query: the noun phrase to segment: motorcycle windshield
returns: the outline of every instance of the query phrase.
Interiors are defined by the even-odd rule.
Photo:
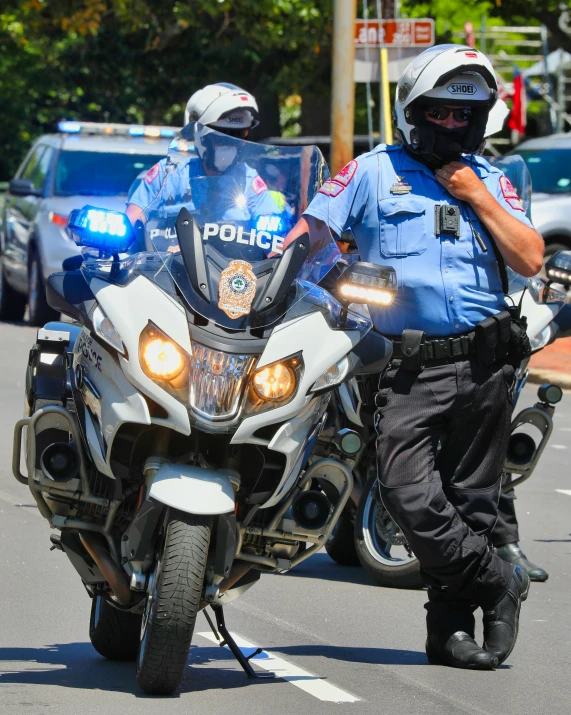
[[[283,317],[306,291],[299,288],[298,280],[317,283],[330,271],[340,254],[325,220],[316,229],[312,223],[312,235],[304,234],[291,241],[287,237],[329,174],[321,152],[315,146],[284,147],[251,143],[198,124],[188,124],[170,145],[161,191],[144,212],[146,239],[160,256],[178,291],[190,310],[227,329],[240,330],[270,326]]]

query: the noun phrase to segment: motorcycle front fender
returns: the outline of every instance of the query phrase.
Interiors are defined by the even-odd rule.
[[[156,501],[183,512],[200,515],[217,515],[233,512],[235,507],[234,491],[229,477],[220,472],[189,465],[163,464],[153,478],[148,496]]]

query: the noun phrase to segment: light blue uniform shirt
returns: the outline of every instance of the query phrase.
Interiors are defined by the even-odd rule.
[[[143,209],[145,209],[157,195],[161,188],[163,182],[167,160],[168,159],[164,158],[150,168],[141,179],[136,179],[133,183],[129,190],[128,195],[127,205],[134,204]]]
[[[324,220],[339,236],[350,228],[358,245],[361,260],[395,268],[399,290],[393,305],[385,308],[369,307],[376,329],[387,335],[397,336],[405,329],[424,330],[427,336],[447,336],[469,332],[479,321],[506,308],[499,269],[491,241],[476,215],[468,204],[454,198],[436,180],[433,173],[399,146],[380,145],[372,151],[353,160],[335,177],[324,184],[304,214]],[[500,171],[478,156],[466,156],[461,160],[470,165],[502,207],[527,226],[531,226],[511,185]],[[460,206],[460,237],[450,234],[435,235],[435,204]],[[485,253],[474,236],[475,227],[489,250]],[[409,193],[398,193],[398,183],[412,187]]]

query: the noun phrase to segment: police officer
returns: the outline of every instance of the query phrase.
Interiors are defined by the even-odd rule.
[[[503,262],[524,276],[533,276],[542,265],[543,241],[524,214],[522,203],[507,178],[476,153],[482,143],[488,114],[497,97],[497,85],[492,65],[482,53],[462,45],[438,45],[422,53],[406,68],[397,85],[395,121],[403,146],[381,146],[349,163],[338,175],[324,184],[287,241],[310,229],[315,236],[326,224],[338,235],[351,228],[362,260],[395,268],[400,291],[390,308],[370,309],[377,330],[393,338],[393,359],[380,384],[378,422],[378,472],[382,501],[402,530],[419,561],[428,590],[426,651],[430,662],[471,669],[492,669],[507,658],[515,645],[521,603],[527,596],[530,581],[525,571],[500,559],[487,542],[495,521],[511,416],[510,391],[514,378],[515,348],[525,343],[524,333],[506,310],[501,268]],[[474,641],[476,608],[484,611],[484,649]]]
[[[225,83],[218,83],[201,88],[191,96],[185,108],[184,119],[185,126],[190,122],[198,122],[205,126],[213,128],[220,134],[246,139],[249,133],[258,123],[258,108],[255,98],[249,93],[233,84]],[[163,183],[167,161],[166,157],[150,168],[139,183],[134,183],[129,192],[126,212],[133,224],[140,218],[144,210],[158,194]],[[228,156],[232,149],[220,147],[212,158],[213,174],[216,170],[216,163],[222,172],[228,168]]]

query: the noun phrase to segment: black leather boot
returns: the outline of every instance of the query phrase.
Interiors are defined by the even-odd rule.
[[[429,662],[436,665],[445,665],[458,668],[484,670],[494,670],[498,663],[497,656],[482,649],[474,640],[474,629],[475,625],[472,606],[456,606],[452,604],[428,602],[425,606],[427,613],[427,631],[426,652]]]
[[[548,573],[542,568],[530,562],[519,546],[518,542],[513,542],[495,548],[496,553],[505,561],[521,567],[528,575],[531,581],[540,582],[545,582],[548,578]]]
[[[483,624],[484,628],[484,649],[497,656],[500,664],[504,662],[511,653],[515,645],[518,633],[519,617],[522,602],[526,600],[529,592],[530,580],[526,572],[518,566],[513,566],[514,570],[510,584],[505,595],[492,609],[484,610]]]

